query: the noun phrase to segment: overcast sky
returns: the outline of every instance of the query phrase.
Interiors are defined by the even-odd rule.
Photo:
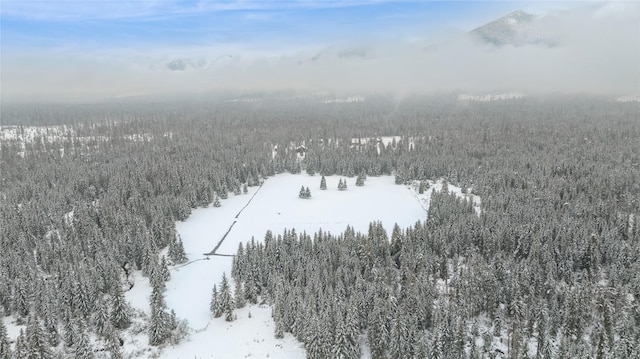
[[[2,99],[96,99],[143,94],[199,92],[213,90],[284,90],[403,93],[449,91],[484,93],[494,91],[546,92],[589,92],[619,94],[638,93],[640,74],[640,7],[637,2],[409,1],[242,1],[100,0],[88,1],[0,0]],[[472,41],[465,33],[520,8],[545,19],[526,31],[550,38],[559,46],[507,46],[498,48]],[[166,65],[180,58],[186,63],[186,71],[170,71]]]

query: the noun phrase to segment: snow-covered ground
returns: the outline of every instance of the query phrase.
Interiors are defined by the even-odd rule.
[[[416,221],[425,219],[432,190],[441,188],[441,182],[430,183],[431,187],[421,195],[417,195],[417,188],[412,184],[405,186],[395,185],[393,176],[369,177],[363,187],[355,187],[355,178],[332,176],[326,177],[328,190],[319,190],[320,176],[282,174],[266,180],[262,187],[251,187],[248,194],[228,197],[219,208],[212,207],[196,209],[186,221],[177,223],[176,228],[182,239],[191,264],[171,270],[171,279],[167,284],[166,300],[168,307],[174,310],[178,318],[188,320],[190,335],[178,345],[165,347],[160,357],[169,358],[305,358],[305,350],[289,333],[282,339],[275,339],[271,310],[268,306],[253,306],[237,310],[237,320],[228,324],[221,318],[213,319],[208,311],[212,286],[220,282],[223,272],[230,273],[232,257],[203,255],[212,250],[234,222],[233,227],[216,253],[221,254],[234,254],[240,242],[248,242],[252,237],[261,242],[268,229],[276,235],[294,227],[299,232],[313,233],[319,229],[340,234],[349,224],[357,231],[367,231],[370,221],[380,220],[389,233],[396,222],[402,227],[413,226]],[[132,306],[148,311],[148,298],[151,290],[146,282],[126,295]],[[301,186],[310,187],[312,199],[299,199],[298,194]],[[340,178],[347,178],[348,191],[338,191],[337,186]],[[449,185],[449,191],[460,193],[460,188]]]
[[[464,101],[468,101],[485,102],[506,100],[521,99],[526,97],[526,94],[519,92],[514,92],[510,93],[488,94],[481,95],[463,94],[458,95],[458,100]]]
[[[203,255],[213,249],[231,225],[235,224],[217,251],[218,254],[234,254],[240,242],[248,242],[252,237],[261,242],[267,230],[271,230],[275,235],[282,233],[285,228],[312,233],[320,229],[334,233],[341,233],[349,225],[358,231],[366,231],[371,221],[380,220],[389,232],[396,222],[403,227],[410,226],[425,218],[425,212],[414,192],[405,186],[395,185],[393,176],[369,177],[363,187],[355,187],[355,178],[333,176],[326,177],[328,190],[319,190],[321,176],[282,174],[266,180],[261,188],[257,187],[250,188],[249,193],[236,196],[231,195],[219,208],[211,207],[195,210],[186,221],[177,223],[177,230],[181,237],[190,260],[199,260],[186,266],[172,270],[171,279],[167,284],[166,300],[168,307],[175,310],[177,316],[188,321],[190,329],[190,336],[177,346],[165,348],[161,357],[172,358],[243,358],[247,357],[274,358],[305,358],[305,350],[290,334],[279,340],[274,338],[274,328],[270,308],[266,306],[253,306],[237,311],[238,320],[228,324],[222,318],[212,319],[209,310],[209,302],[213,285],[220,282],[223,272],[230,273],[232,257]],[[133,305],[148,309],[149,288],[146,284],[142,287],[146,293],[137,292],[127,297]],[[300,199],[298,195],[301,186],[309,187],[312,194],[312,199]],[[337,186],[340,178],[347,179],[348,187],[347,191],[338,191]]]

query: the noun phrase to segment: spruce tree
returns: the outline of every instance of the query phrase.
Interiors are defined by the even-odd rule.
[[[106,336],[106,329],[107,325],[110,325],[108,311],[106,305],[102,299],[99,299],[95,306],[96,308],[93,314],[93,322],[96,333],[101,336]]]
[[[215,318],[221,317],[222,313],[220,310],[219,296],[217,288],[218,287],[214,284],[212,291],[210,303],[209,307],[210,311]]]
[[[245,295],[244,288],[241,281],[237,280],[235,282],[234,298],[235,296],[235,304],[236,308],[242,308],[246,305],[245,299]]]
[[[180,236],[176,235],[174,240],[170,243],[169,252],[169,257],[171,261],[174,265],[177,264],[185,263],[188,259],[185,252],[183,243]]]
[[[218,195],[215,195],[213,203],[213,206],[217,208],[221,207],[221,203],[220,198]]]
[[[121,359],[123,358],[120,339],[117,331],[109,321],[105,328],[105,334],[107,342],[107,350],[109,353],[111,359]]]
[[[320,189],[322,190],[326,190],[327,188],[326,180],[324,174],[321,178],[320,185]]]
[[[427,187],[424,180],[422,180],[419,182],[419,186],[418,193],[420,194],[424,194],[424,192],[427,188]]]
[[[29,318],[26,330],[26,337],[28,352],[28,358],[48,358],[52,356],[48,341],[47,342],[44,330],[35,314],[31,314]]]
[[[226,274],[224,272],[220,287],[219,300],[219,309],[225,316],[226,321],[234,321],[233,312],[235,306]]]
[[[167,312],[166,303],[164,299],[164,287],[160,285],[161,281],[153,281],[153,285],[152,294],[150,300],[151,314],[148,326],[149,344],[154,346],[162,344],[169,338],[176,325],[175,316]]]
[[[4,320],[0,320],[0,358],[4,359],[7,358],[11,358],[11,351],[8,337],[7,330],[4,324]]]
[[[76,323],[75,327],[77,340],[74,344],[73,351],[75,358],[85,358],[90,359],[95,357],[94,354],[93,349],[91,346],[89,337],[83,321],[80,318]]]
[[[304,196],[306,196],[303,198],[310,199],[311,197],[311,193],[309,187],[306,187]]]
[[[299,198],[303,199],[307,197],[304,196],[306,196],[306,192],[304,186],[301,186],[301,188],[299,192]]]
[[[113,294],[111,298],[111,311],[110,316],[111,322],[115,328],[120,329],[124,329],[128,328],[131,322],[130,317],[130,309],[124,297],[121,287],[118,284],[114,289]]]
[[[28,358],[29,354],[29,349],[26,336],[23,330],[24,329],[20,329],[19,335],[16,339],[15,350],[14,349],[15,358]]]
[[[338,187],[338,189],[341,191],[343,191],[347,189],[347,184],[345,179],[344,181],[341,177],[339,180]]]

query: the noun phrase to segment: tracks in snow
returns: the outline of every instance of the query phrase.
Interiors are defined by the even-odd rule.
[[[260,184],[260,185],[245,205],[240,210],[236,215],[233,222],[217,244],[212,251],[203,254],[207,256],[213,255],[220,256],[232,257],[235,255],[223,254],[217,254],[216,252],[222,244],[228,235],[231,231],[233,227],[237,222],[237,220],[242,212],[246,209],[260,190],[264,184]]]

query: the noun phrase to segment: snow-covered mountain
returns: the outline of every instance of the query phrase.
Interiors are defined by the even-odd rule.
[[[552,47],[557,45],[557,41],[551,38],[550,34],[543,34],[540,30],[541,24],[546,18],[540,15],[536,15],[520,10],[511,13],[496,20],[492,21],[473,30],[469,33],[475,38],[486,43],[501,47],[507,45],[517,46],[530,45],[540,45]]]

